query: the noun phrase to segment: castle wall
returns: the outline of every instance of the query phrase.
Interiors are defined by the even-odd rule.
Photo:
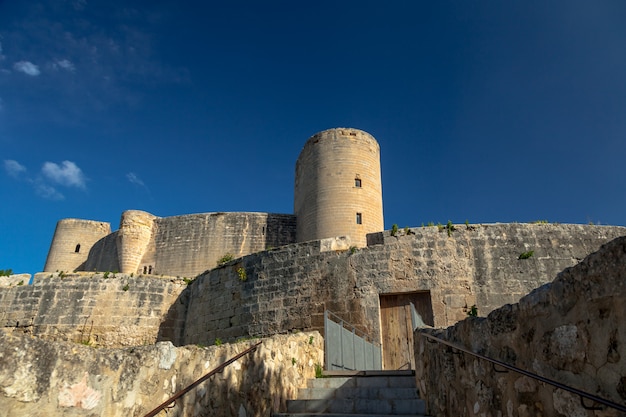
[[[66,275],[41,273],[35,275],[34,284],[0,289],[0,318],[2,327],[9,328],[18,333],[25,333],[51,341],[67,341],[88,343],[102,347],[142,345],[160,340],[169,340],[179,344],[185,318],[186,304],[183,292],[187,285],[181,280],[174,280],[145,276],[130,277],[122,274],[99,274],[84,276],[77,274]]]
[[[129,274],[143,274],[193,277],[216,266],[218,259],[227,254],[239,257],[255,252],[295,242],[296,222],[294,215],[266,213],[206,213],[160,218],[145,212],[131,210],[123,213],[119,231],[98,237],[91,245],[85,244],[80,247],[83,257],[80,266],[72,269],[64,269],[56,268],[51,271],[119,271]],[[58,224],[63,224],[64,228],[61,234],[65,240],[56,239],[52,242],[54,247],[69,247],[67,242],[73,242],[81,236],[75,233],[73,229],[65,230],[67,221],[63,220]]]
[[[143,416],[177,392],[257,342],[259,340],[208,347],[189,346],[177,348],[166,342],[123,349],[99,349],[62,342],[49,342],[0,330],[0,355],[2,362],[0,369],[0,417],[19,416],[39,417],[58,416],[97,416],[116,417]],[[306,380],[315,376],[315,364],[323,363],[323,340],[317,332],[277,336],[264,340],[256,351],[236,361],[177,400],[174,406],[158,415],[185,417],[209,416],[218,417],[269,417],[275,412],[286,412],[286,400],[295,398],[298,389],[305,386]]]
[[[622,405],[626,402],[626,335],[624,331],[626,287],[626,237],[612,241],[577,265],[560,273],[554,281],[537,289],[521,299],[518,303],[506,305],[493,311],[485,318],[469,318],[445,330],[422,330],[438,337],[484,355]],[[416,376],[421,393],[427,402],[429,415],[480,416],[491,417],[506,415],[559,417],[563,416],[595,416],[622,415],[610,409],[595,411],[584,409],[578,396],[511,371],[505,373],[495,372],[490,363],[464,353],[458,354],[439,344],[427,342],[417,331],[415,335]],[[591,400],[585,400],[587,406],[595,405]]]
[[[366,246],[366,234],[380,231],[384,229],[379,145],[373,137],[364,131],[348,128],[338,128],[320,132],[309,139],[302,150],[296,164],[295,177],[294,212],[297,218],[297,240],[300,242],[338,236],[349,236],[353,244],[360,247]]]
[[[91,247],[98,241],[111,233],[110,225],[104,222],[74,219],[63,219],[57,223],[45,265],[43,270],[47,272],[62,271],[68,272],[69,271],[81,270],[88,258]]]
[[[149,276],[104,279],[102,273],[90,278],[52,277],[37,275],[34,286],[0,289],[0,314],[4,325],[54,340],[77,340],[94,319],[92,334],[95,341],[111,346],[135,343],[139,340],[170,340],[177,344],[213,344],[216,338],[226,341],[248,336],[265,336],[297,329],[323,329],[323,313],[326,308],[377,338],[381,338],[379,296],[383,294],[429,291],[435,326],[448,326],[467,316],[468,308],[475,304],[480,315],[486,315],[495,308],[518,299],[616,237],[626,235],[626,228],[601,226],[533,224],[496,224],[487,225],[458,226],[450,235],[436,227],[414,228],[412,234],[391,236],[389,231],[370,236],[372,241],[383,242],[357,250],[328,250],[334,246],[327,241],[315,241],[289,245],[245,256],[201,275],[183,291],[184,285]],[[534,250],[533,257],[518,260],[520,253]],[[163,332],[166,321],[170,330]]]
[[[204,213],[155,219],[155,230],[153,240],[140,266],[153,266],[153,274],[161,274],[193,277],[216,266],[219,259],[228,253],[236,257],[295,242],[295,218],[291,215],[264,213]]]
[[[384,243],[355,251],[319,251],[322,246],[319,241],[293,245],[248,256],[199,276],[190,287],[188,316],[183,343],[212,343],[216,337],[225,340],[250,335],[261,336],[294,329],[323,329],[323,310],[327,308],[377,338],[381,338],[379,295],[424,291],[430,291],[435,326],[451,325],[467,316],[468,308],[475,304],[481,316],[508,302],[514,302],[533,289],[545,283],[563,269],[576,264],[582,258],[616,237],[626,235],[626,228],[571,225],[498,224],[494,225],[459,226],[450,236],[434,227],[413,229],[413,234],[395,237],[386,232],[377,237]],[[533,249],[534,255],[528,259],[518,259],[520,254]],[[245,271],[246,281],[241,280],[238,271]]]

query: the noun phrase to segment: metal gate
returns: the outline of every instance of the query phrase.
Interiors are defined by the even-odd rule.
[[[380,343],[374,341],[367,335],[357,330],[354,326],[332,313],[326,310],[324,323],[325,355],[325,366],[326,370],[382,370],[382,360],[381,347]]]

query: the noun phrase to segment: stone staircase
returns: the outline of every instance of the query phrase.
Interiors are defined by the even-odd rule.
[[[354,372],[325,372],[325,377],[308,380],[307,387],[298,391],[298,399],[287,401],[287,413],[274,414],[275,417],[307,417],[311,416],[366,417],[398,416],[413,417],[423,417],[425,413],[425,402],[419,398],[413,371],[356,371]]]

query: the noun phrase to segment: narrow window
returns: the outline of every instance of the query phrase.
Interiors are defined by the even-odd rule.
[[[80,248],[82,246],[79,244],[77,244],[75,248],[75,253],[79,253],[80,252]]]
[[[362,187],[362,183],[360,178],[355,178],[355,187],[360,188]]]
[[[362,224],[362,213],[356,213],[356,223],[358,224]]]
[[[147,274],[147,267],[145,266],[143,266],[143,273],[144,275]]]
[[[148,272],[148,274],[152,274],[152,267],[153,266],[149,265]]]
[[[265,226],[263,226],[262,229],[262,234],[264,237],[265,233]]]

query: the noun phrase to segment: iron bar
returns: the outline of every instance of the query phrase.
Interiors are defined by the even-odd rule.
[[[223,371],[225,367],[229,365],[244,356],[256,350],[257,348],[262,342],[259,342],[237,355],[222,364],[207,374],[200,378],[190,385],[174,394],[174,395],[144,416],[145,417],[153,417],[168,406],[168,405],[176,400],[181,397],[195,387],[209,378],[215,374]]]

